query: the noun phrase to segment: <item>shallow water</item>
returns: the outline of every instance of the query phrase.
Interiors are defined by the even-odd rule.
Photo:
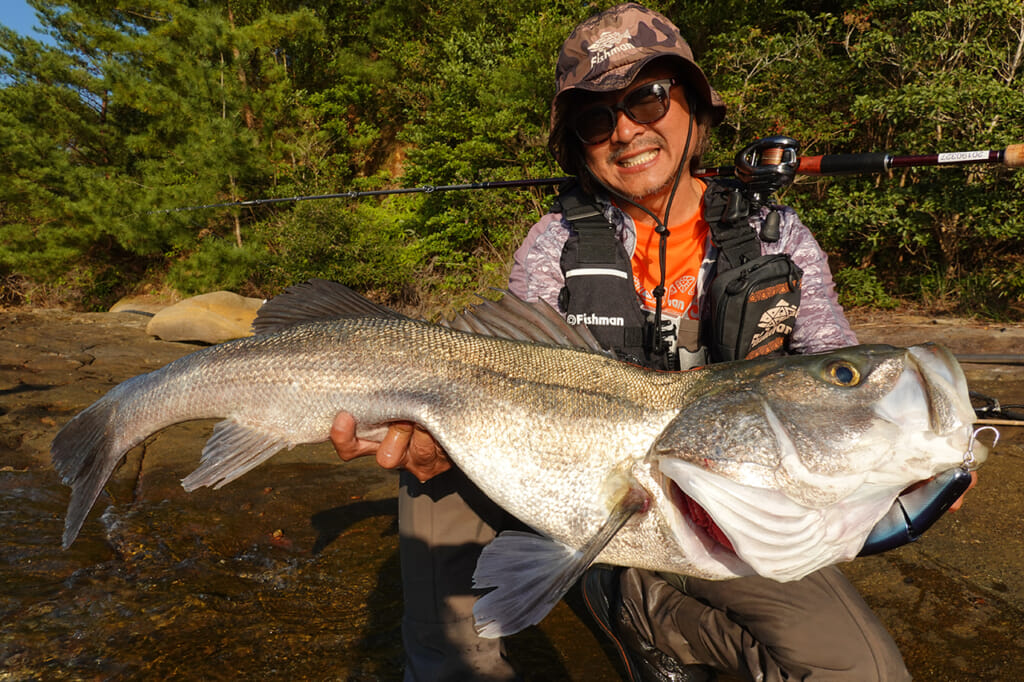
[[[397,560],[396,477],[365,461],[341,465],[327,447],[298,448],[217,491],[183,492],[178,481],[193,468],[213,423],[201,422],[171,427],[135,450],[114,477],[70,550],[59,549],[67,491],[47,464],[47,445],[60,424],[119,381],[159,366],[193,348],[149,340],[130,319],[114,316],[21,316],[20,322],[0,313],[0,604],[0,680],[231,680],[250,679],[395,680],[401,677],[402,651],[399,640],[401,593]],[[981,483],[960,513],[946,516],[916,544],[843,567],[895,637],[917,680],[1018,680],[1024,656],[1024,429],[1005,429],[1000,447],[981,471]],[[618,680],[614,661],[578,614],[578,598],[573,594],[540,625],[510,639],[510,653],[528,680]],[[1024,402],[1024,378],[1020,367],[966,367],[971,386],[1010,401]]]
[[[305,528],[292,528],[294,516],[281,508],[298,504],[276,493],[266,476],[317,479],[317,468],[292,465],[268,472],[218,500],[211,495],[198,495],[188,504],[144,501],[110,506],[90,520],[79,541],[66,553],[53,542],[61,530],[65,500],[55,481],[38,472],[4,472],[0,475],[5,501],[2,570],[4,636],[0,656],[11,679],[83,679],[87,678],[188,679],[316,678],[325,674],[347,680],[396,677],[401,661],[397,624],[401,606],[395,546],[395,499],[349,500],[340,490],[342,506],[317,512]]]
[[[379,472],[360,463],[350,466],[350,480],[334,486],[333,467],[295,463],[258,470],[218,492],[200,491],[182,499],[154,500],[150,483],[142,500],[97,506],[76,543],[66,553],[58,547],[66,495],[53,473],[38,470],[0,471],[0,488],[4,501],[0,530],[7,537],[0,550],[1,679],[210,679],[334,679],[359,680],[400,679],[402,662],[399,626],[401,599],[397,549],[396,498],[382,495],[365,496],[366,483],[378,484]],[[590,645],[590,662],[578,661],[579,622],[564,604],[543,627],[516,637],[510,648],[535,679],[616,679],[609,662],[588,630],[581,633]],[[547,628],[572,632],[561,649],[550,643]],[[323,503],[324,493],[310,489],[329,479],[337,507]],[[281,485],[281,481],[310,481],[308,486]]]

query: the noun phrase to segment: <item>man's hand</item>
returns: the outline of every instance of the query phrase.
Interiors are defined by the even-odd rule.
[[[390,425],[387,432],[381,441],[356,438],[356,422],[350,413],[342,412],[336,416],[331,428],[330,439],[341,459],[347,461],[363,456],[374,455],[380,467],[391,469],[404,468],[423,482],[451,468],[451,462],[440,446],[427,431],[410,422],[396,422]]]

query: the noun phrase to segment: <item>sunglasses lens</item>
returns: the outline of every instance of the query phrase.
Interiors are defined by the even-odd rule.
[[[661,83],[653,83],[631,93],[623,102],[627,115],[636,122],[643,124],[654,122],[666,114],[668,110],[668,91]]]
[[[611,109],[607,107],[596,107],[582,113],[576,120],[575,125],[576,133],[585,144],[596,144],[602,142],[610,137],[615,125],[614,115]]]
[[[630,93],[621,101],[613,106],[596,106],[582,112],[574,121],[574,128],[577,135],[584,144],[598,144],[608,139],[614,130],[616,123],[616,110],[623,110],[629,118],[638,123],[645,124],[657,121],[667,113],[669,106],[669,87],[672,81],[656,81],[648,84]]]

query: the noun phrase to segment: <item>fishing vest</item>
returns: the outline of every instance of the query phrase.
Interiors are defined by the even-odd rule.
[[[771,210],[761,226],[760,234],[750,226],[751,204],[744,196],[742,182],[723,179],[709,182],[703,204],[704,218],[709,225],[713,241],[719,250],[714,278],[709,291],[708,319],[704,321],[702,336],[707,345],[712,363],[785,354],[794,329],[800,302],[800,286],[803,273],[787,253],[761,255],[761,242],[778,242],[781,217],[775,209]]]
[[[719,253],[716,276],[710,287],[710,319],[699,322],[670,317],[662,319],[662,329],[654,329],[653,316],[642,309],[633,282],[631,259],[599,205],[574,185],[562,189],[555,205],[572,228],[559,259],[565,282],[558,302],[570,324],[586,324],[602,346],[615,351],[622,360],[655,369],[670,370],[688,369],[705,363],[783,353],[793,328],[799,303],[801,270],[785,253],[761,256],[758,234],[749,224],[750,207],[739,191],[740,183],[709,182],[702,209]],[[768,229],[767,239],[778,238],[778,214],[771,213],[765,225]],[[655,343],[659,334],[666,343]]]

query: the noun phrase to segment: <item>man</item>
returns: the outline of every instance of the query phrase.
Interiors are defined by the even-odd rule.
[[[561,167],[578,178],[581,190],[561,198],[563,211],[547,214],[533,227],[515,257],[509,290],[527,300],[544,299],[570,316],[598,303],[619,306],[640,331],[629,333],[630,323],[592,331],[631,362],[685,369],[700,363],[701,343],[697,322],[707,316],[706,293],[716,273],[717,252],[701,212],[705,183],[688,172],[706,144],[709,127],[721,121],[726,109],[695,62],[678,29],[665,17],[633,3],[612,8],[581,23],[563,45],[557,68],[550,146]],[[832,566],[793,583],[778,583],[756,577],[714,582],[637,570],[592,570],[584,580],[586,597],[605,627],[627,652],[624,661],[633,679],[691,680],[714,679],[714,669],[758,680],[804,679],[897,680],[909,678],[894,642],[843,575]],[[406,679],[514,679],[500,642],[478,638],[473,630],[471,576],[479,551],[497,532],[517,525],[452,466],[430,435],[411,424],[394,425],[381,443],[356,440],[351,416],[341,414],[331,436],[342,459],[374,453],[382,466],[403,468],[400,501],[401,557],[406,606],[402,633],[408,656]],[[792,211],[781,207],[780,236],[774,243],[760,242],[761,253],[787,253],[803,272],[800,307],[786,344],[790,352],[815,352],[857,343],[835,297],[824,253]],[[592,259],[565,214],[578,205],[593,206],[614,229],[615,249],[625,260],[625,269],[579,267]],[[751,228],[760,229],[765,212],[751,217]]]

